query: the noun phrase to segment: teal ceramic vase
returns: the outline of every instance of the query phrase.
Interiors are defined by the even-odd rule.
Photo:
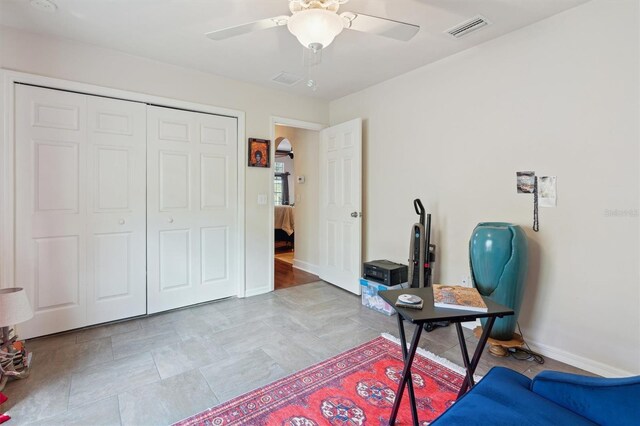
[[[518,317],[524,293],[528,262],[528,247],[526,235],[520,226],[508,223],[498,222],[484,222],[477,225],[472,234],[469,245],[470,264],[473,282],[475,286],[481,294],[498,303],[514,310],[514,315],[496,319],[490,337],[499,340],[511,340],[516,327]],[[481,321],[484,328],[486,319]]]

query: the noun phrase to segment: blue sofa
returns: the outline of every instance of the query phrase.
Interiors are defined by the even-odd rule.
[[[490,426],[593,425],[640,425],[640,376],[628,378],[614,379],[582,376],[552,371],[543,371],[532,380],[521,374],[503,367],[494,367],[482,380],[431,424],[433,426]]]

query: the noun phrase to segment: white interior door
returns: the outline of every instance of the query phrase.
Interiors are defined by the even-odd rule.
[[[88,96],[88,133],[87,208],[87,320],[90,325],[133,316],[146,314],[146,104]]]
[[[147,193],[148,309],[151,313],[230,296],[237,294],[238,248],[237,237],[238,233],[237,212],[238,207],[237,170],[237,119],[228,117],[150,106],[147,113],[148,121],[148,189]]]
[[[320,243],[320,277],[324,280],[356,294],[360,294],[359,278],[361,274],[362,208],[362,120],[358,118],[320,131],[320,183],[319,187],[320,199],[319,207]]]
[[[16,213],[16,285],[25,287],[34,311],[34,318],[20,326],[22,338],[33,337],[145,313],[145,147],[146,141],[145,106],[137,103],[102,98],[17,84],[15,109]]]
[[[20,85],[15,88],[15,137],[16,175],[15,202],[16,286],[24,287],[34,310],[34,319],[20,325],[20,336],[27,338],[86,325],[86,179],[86,96]]]

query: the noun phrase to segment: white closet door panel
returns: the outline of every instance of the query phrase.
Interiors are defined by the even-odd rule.
[[[33,140],[34,150],[35,192],[36,212],[60,212],[77,213],[79,209],[79,196],[78,192],[79,184],[79,148],[77,143],[67,143],[59,141]]]
[[[146,313],[146,181],[146,106],[138,103],[96,97],[49,89],[16,85],[16,206],[16,284],[26,288],[35,312],[34,318],[20,326],[21,335],[28,338]]]
[[[132,232],[119,232],[104,234],[94,234],[92,246],[94,254],[93,272],[94,280],[92,291],[93,296],[90,303],[105,303],[110,299],[131,296],[135,284],[131,278],[131,268],[135,266],[130,260],[132,254]],[[130,316],[127,311],[124,316]],[[123,304],[120,299],[118,305]],[[141,303],[145,305],[144,298]]]
[[[235,238],[237,231],[237,120],[233,118],[148,106],[148,165],[147,218],[148,276],[148,309],[150,313],[229,296],[236,293],[238,256]]]
[[[178,230],[165,230],[159,232],[159,286],[161,291],[165,291],[188,287],[191,285],[190,272],[191,274],[191,237],[189,229],[182,229]]]
[[[92,324],[145,314],[146,310],[146,112],[146,104],[88,96],[88,149],[90,153],[87,180],[91,188],[88,194],[87,262],[88,270],[87,304],[88,322]]]
[[[129,210],[131,193],[130,182],[131,169],[135,162],[131,157],[132,153],[130,149],[111,146],[98,146],[93,147],[95,172],[94,180],[95,186],[95,197],[94,212],[106,213],[118,210],[123,211]]]
[[[173,152],[164,150],[159,152],[159,172],[158,176],[159,182],[159,203],[160,211],[165,212],[169,212],[173,211],[184,212],[189,210],[190,206],[191,190],[190,192],[191,182],[191,162],[190,153],[185,151]]]
[[[25,288],[34,311],[34,318],[20,325],[20,336],[27,338],[83,326],[86,322],[86,195],[86,97],[82,95],[21,85],[15,86],[15,164],[16,170],[15,233],[16,285]]]
[[[81,304],[80,278],[79,273],[80,239],[76,236],[64,236],[60,237],[35,238],[35,282],[34,300],[39,311],[56,308],[73,307]]]
[[[228,279],[229,269],[228,265],[229,255],[229,228],[225,226],[219,227],[209,227],[201,229],[202,255],[202,265],[201,272],[203,285],[214,285],[218,282]]]
[[[152,313],[196,303],[195,291],[193,289],[192,257],[196,255],[192,233],[193,180],[192,157],[195,143],[196,121],[193,113],[165,108],[153,107],[148,106],[147,111],[147,233],[147,262],[148,312]]]
[[[228,206],[228,202],[227,198],[228,194],[228,172],[227,157],[223,156],[201,154],[200,158],[201,180],[200,185],[201,191],[200,198],[202,210],[215,209],[223,209]]]
[[[199,114],[200,135],[199,168],[200,181],[199,202],[199,232],[201,253],[199,266],[200,272],[200,296],[203,301],[235,295],[237,291],[238,247],[237,238],[238,230],[237,211],[238,201],[237,178],[238,171],[237,146],[237,120],[232,118],[203,114]]]

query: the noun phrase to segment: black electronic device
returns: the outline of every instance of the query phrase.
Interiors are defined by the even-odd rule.
[[[375,260],[373,261],[365,262],[363,266],[363,278],[389,286],[393,286],[407,282],[408,270],[407,265],[397,263],[386,260]]]

